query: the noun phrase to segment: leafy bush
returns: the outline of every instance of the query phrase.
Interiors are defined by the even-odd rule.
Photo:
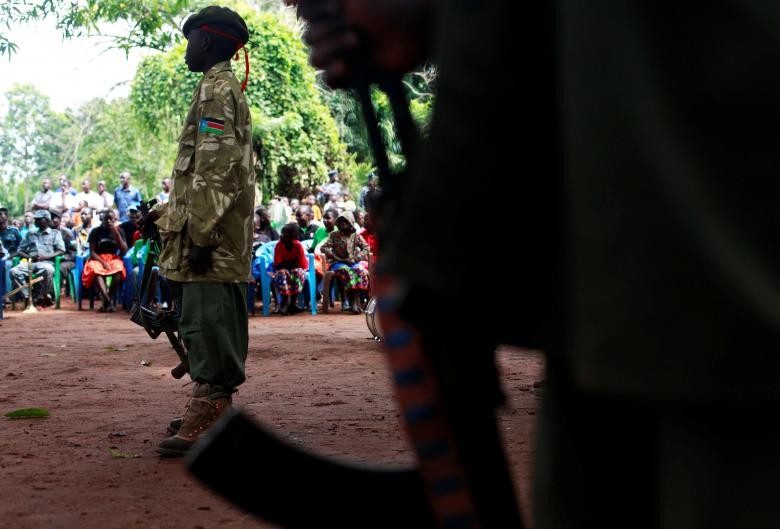
[[[251,69],[246,94],[253,118],[253,144],[256,155],[257,179],[265,192],[289,196],[299,196],[325,181],[327,169],[338,166],[348,174],[354,173],[354,163],[347,153],[346,146],[340,141],[337,127],[316,86],[315,72],[307,63],[307,52],[296,29],[277,14],[257,12],[247,6],[237,5],[237,9],[244,18],[250,30],[249,52]],[[192,95],[201,74],[189,72],[183,60],[185,44],[181,43],[165,53],[146,58],[139,67],[132,86],[131,99],[134,111],[143,124],[161,140],[172,141],[177,135],[190,104]],[[243,76],[243,51],[233,69],[240,80]]]

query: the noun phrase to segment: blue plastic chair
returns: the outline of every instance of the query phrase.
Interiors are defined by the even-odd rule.
[[[139,268],[139,272],[137,280],[133,275],[133,256],[135,252],[135,247],[129,247],[123,258],[123,262],[126,274],[126,278],[122,286],[122,294],[123,306],[125,310],[129,310],[132,306],[136,291],[140,286],[140,279],[142,278],[144,265],[148,249],[148,245],[144,245],[138,252],[137,256],[137,264]]]
[[[71,276],[75,287],[74,291],[76,296],[75,301],[77,305],[77,310],[82,310],[82,301],[85,293],[81,278],[86,261],[91,253],[87,251],[84,253],[76,256],[76,264],[74,268],[71,272]],[[121,286],[121,290],[116,291],[114,295],[114,303],[121,301],[124,308],[124,300],[126,285],[126,280]],[[94,294],[90,294],[90,309],[94,308]],[[124,261],[125,266],[126,278],[128,274],[126,261]],[[92,293],[96,287],[93,287]]]
[[[253,275],[260,285],[263,304],[263,316],[270,316],[271,273],[274,271],[273,262],[275,248],[278,241],[272,241],[262,245],[256,250],[252,268]],[[307,252],[306,255],[309,263],[307,280],[309,285],[310,305],[312,315],[317,315],[316,302],[316,274],[314,264],[314,255]],[[249,298],[254,307],[254,289],[250,289],[252,294]]]
[[[89,256],[89,251],[84,252],[86,253],[76,255],[75,267],[71,270],[71,279],[74,286],[75,302],[80,308],[80,302],[82,298],[82,294],[83,286],[81,280],[84,264]]]
[[[3,309],[5,301],[6,285],[6,280],[5,275],[6,265],[4,259],[0,259],[0,320],[4,319],[3,318]]]

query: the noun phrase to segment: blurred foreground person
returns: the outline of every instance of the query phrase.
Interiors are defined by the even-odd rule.
[[[501,400],[491,353],[501,341],[545,350],[548,360],[543,409],[539,420],[534,495],[535,528],[776,528],[780,507],[773,496],[780,487],[780,424],[773,419],[780,411],[780,250],[776,134],[780,124],[780,41],[776,38],[780,5],[729,1],[697,7],[648,1],[587,3],[568,0],[531,5],[510,1],[347,0],[299,2],[299,14],[307,18],[312,60],[333,86],[345,86],[376,71],[403,73],[432,58],[441,68],[431,130],[402,183],[392,223],[383,226],[381,269],[398,286],[398,315],[419,330],[439,382],[480,527],[514,527],[517,523],[508,500],[499,505],[482,493],[486,481],[504,487],[499,467],[482,473],[471,464],[480,436],[497,439],[491,411]],[[509,226],[524,258],[513,262],[512,275],[490,312],[462,315],[448,311],[472,289],[465,264],[440,267],[440,257],[461,241],[480,238],[487,249],[501,246],[506,230],[469,226],[431,239],[415,227],[420,218],[443,218],[467,188],[470,203],[487,203],[492,195],[511,186],[518,206],[497,211],[495,226]],[[360,50],[364,67],[357,72],[351,61]]]

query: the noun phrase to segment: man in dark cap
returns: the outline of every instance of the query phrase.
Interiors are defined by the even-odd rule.
[[[50,226],[52,230],[60,232],[63,242],[65,250],[60,263],[60,277],[64,280],[68,280],[71,271],[75,268],[76,248],[76,244],[74,232],[61,223],[61,216],[52,211]],[[89,212],[89,208],[82,208],[82,212]],[[55,290],[63,285],[54,285]]]
[[[22,237],[18,228],[10,225],[8,217],[8,209],[5,207],[0,207],[0,241],[3,241],[5,248],[9,254],[15,254],[22,241]]]
[[[141,213],[139,208],[139,204],[133,203],[127,206],[126,213],[127,220],[123,222],[119,226],[123,233],[126,242],[131,247],[134,243],[134,235],[138,229],[138,225],[141,219]]]
[[[372,171],[367,177],[367,181],[366,185],[362,187],[360,191],[358,205],[361,209],[366,210],[370,208],[366,204],[366,197],[378,191],[378,179],[377,175]]]
[[[37,303],[41,305],[51,305],[52,281],[55,269],[54,261],[56,257],[65,254],[65,246],[60,232],[51,228],[51,216],[48,210],[39,209],[34,212],[36,231],[29,231],[18,250],[18,256],[30,260],[19,264],[11,270],[11,275],[16,286],[23,286],[22,295],[26,300],[30,295],[26,287],[30,271],[35,275],[39,275],[44,278]]]
[[[191,399],[183,418],[170,422],[169,431],[173,435],[159,443],[158,452],[166,456],[182,456],[202,432],[209,428],[231,401],[231,396],[245,379],[245,362],[248,344],[246,285],[250,277],[255,183],[252,163],[250,114],[242,86],[234,75],[229,60],[247,42],[249,35],[246,24],[238,14],[228,8],[211,6],[190,17],[182,28],[188,43],[185,60],[190,70],[204,74],[194,93],[191,107],[184,124],[172,177],[172,186],[169,203],[157,206],[146,218],[157,222],[164,245],[159,262],[161,273],[176,288],[181,287],[181,307],[180,332],[189,356],[190,375],[195,383]]]
[[[323,204],[331,200],[335,203],[342,194],[344,190],[343,186],[338,180],[339,171],[335,169],[328,171],[328,182],[319,188],[320,194],[318,198]]]

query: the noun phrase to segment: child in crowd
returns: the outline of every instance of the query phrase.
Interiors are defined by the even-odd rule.
[[[354,212],[357,208],[356,203],[352,200],[350,192],[346,189],[340,196],[337,200],[337,207],[342,211],[347,211]]]
[[[256,210],[254,220],[253,249],[254,249],[266,243],[278,240],[279,236],[278,232],[273,228],[269,212],[266,208],[261,206]]]
[[[366,211],[363,215],[363,228],[359,235],[367,242],[371,254],[376,257],[378,250],[378,242],[376,238],[375,226],[370,212]]]
[[[295,223],[289,223],[283,227],[279,241],[276,245],[274,255],[274,281],[279,293],[283,297],[278,311],[283,315],[294,314],[302,311],[296,304],[297,295],[302,292],[308,268],[308,261],[302,245],[298,240],[299,226]]]
[[[316,198],[314,194],[309,194],[306,198],[305,203],[312,208],[313,218],[314,222],[321,222],[323,215],[322,211],[320,207],[317,203]]]

